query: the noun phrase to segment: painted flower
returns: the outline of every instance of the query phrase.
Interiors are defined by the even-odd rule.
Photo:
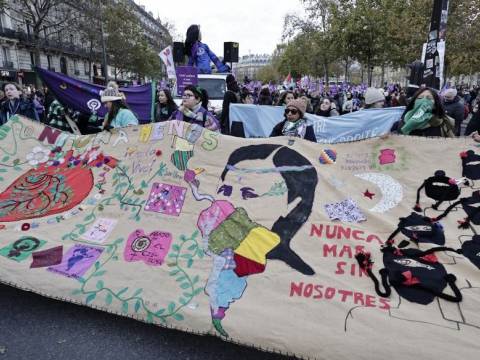
[[[30,165],[35,166],[46,162],[49,160],[50,150],[44,148],[40,146],[36,146],[38,147],[33,148],[31,153],[27,154],[26,159]]]

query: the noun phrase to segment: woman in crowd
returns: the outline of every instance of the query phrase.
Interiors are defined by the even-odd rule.
[[[45,112],[46,108],[44,106],[44,98],[43,94],[40,90],[36,90],[34,94],[33,99],[33,103],[36,111],[41,122],[45,122],[46,116]]]
[[[252,94],[248,89],[244,88],[241,92],[240,95],[240,99],[242,104],[254,104],[254,99]]]
[[[336,109],[336,106],[334,102],[333,102],[328,98],[324,98],[321,102],[318,108],[317,107],[316,115],[325,117],[338,116],[340,115]]]
[[[267,88],[269,87],[265,87],[261,89],[259,94],[258,97],[258,105],[266,105],[271,106],[273,103],[272,97],[269,89]]]
[[[219,131],[220,127],[219,123],[215,116],[208,111],[202,104],[204,101],[204,95],[201,88],[190,85],[189,84],[184,90],[182,98],[182,103],[178,110],[173,113],[170,119],[173,120],[179,120],[199,125],[213,131]]]
[[[2,90],[4,91],[6,97],[6,101],[1,105],[0,110],[0,125],[2,125],[8,121],[13,115],[21,115],[36,121],[40,121],[38,115],[32,102],[21,97],[21,91],[17,84],[13,83],[5,83]]]
[[[277,106],[285,106],[291,101],[295,99],[295,96],[293,92],[291,91],[285,91],[285,92],[281,94],[280,99],[277,104]]]
[[[284,120],[275,126],[271,132],[270,137],[283,136],[291,136],[303,138],[311,141],[316,142],[314,130],[312,125],[307,125],[307,121],[304,117],[306,110],[305,102],[300,99],[294,99],[287,104],[284,114]]]
[[[158,95],[157,97],[158,101],[155,107],[155,122],[160,122],[168,120],[171,116],[178,108],[178,107],[174,101],[172,96],[170,90],[166,89],[162,89],[158,91]]]
[[[349,92],[348,91],[345,95],[345,99],[342,106],[342,112],[345,113],[350,113],[354,111],[353,97],[351,93]]]
[[[185,45],[185,52],[189,58],[188,65],[191,66],[195,66],[200,74],[211,74],[210,60],[214,63],[219,72],[229,72],[230,68],[221,62],[215,54],[209,49],[208,45],[201,42],[202,39],[199,25],[192,25],[187,29]]]
[[[313,112],[313,108],[310,99],[307,95],[303,95],[298,98],[305,102],[306,106],[306,113],[312,114]]]
[[[420,88],[414,95],[408,105],[400,121],[395,124],[392,130],[405,135],[432,137],[454,137],[454,120],[447,115],[443,107],[442,102],[438,94],[434,89],[426,88]]]
[[[107,109],[108,111],[103,124],[103,130],[109,130],[112,128],[119,128],[129,126],[134,126],[139,124],[137,117],[133,113],[128,107],[125,102],[125,98],[123,94],[115,87],[109,87],[102,92],[101,93],[101,101]]]

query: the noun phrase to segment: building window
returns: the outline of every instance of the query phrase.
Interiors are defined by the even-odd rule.
[[[48,69],[51,70],[52,68],[52,57],[51,55],[47,55],[47,57]]]
[[[72,34],[70,34],[70,43],[73,44],[74,42],[74,35]]]
[[[4,46],[3,48],[2,46],[2,53],[4,61],[5,62],[11,61],[10,60],[10,50],[9,48]]]
[[[28,22],[27,20],[26,25],[27,34],[30,36],[31,32],[31,25],[29,21]]]
[[[85,75],[90,75],[90,71],[89,64],[88,62],[84,62],[84,71]]]
[[[80,71],[79,69],[78,62],[75,58],[73,61],[74,69],[74,74],[76,75],[80,75]]]
[[[67,61],[65,57],[61,57],[60,60],[60,70],[63,74],[68,75],[67,62]]]
[[[35,63],[35,54],[32,52],[30,52],[30,57],[31,65],[32,69],[36,64]]]

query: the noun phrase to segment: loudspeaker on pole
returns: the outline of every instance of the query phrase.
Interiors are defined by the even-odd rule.
[[[224,42],[224,62],[227,63],[237,63],[239,60],[239,43],[237,42]]]

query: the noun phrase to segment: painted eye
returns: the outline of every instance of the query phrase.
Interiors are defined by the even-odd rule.
[[[239,190],[242,192],[242,199],[245,200],[249,199],[250,198],[257,198],[258,196],[253,188],[248,187],[244,187]]]
[[[217,192],[217,194],[222,193],[223,193],[224,196],[230,196],[232,195],[233,187],[229,185],[222,185]]]

